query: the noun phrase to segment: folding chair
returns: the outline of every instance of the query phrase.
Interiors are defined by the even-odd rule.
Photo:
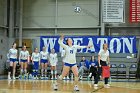
[[[117,76],[117,80],[118,78],[122,79],[126,79],[127,75],[126,77],[126,65],[124,64],[120,64],[118,67]]]
[[[129,79],[135,79],[136,77],[137,65],[136,64],[132,64],[129,68]]]
[[[110,67],[111,78],[116,78],[117,80],[117,71],[118,69],[116,64],[111,64]]]

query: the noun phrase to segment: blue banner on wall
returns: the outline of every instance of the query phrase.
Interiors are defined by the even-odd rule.
[[[107,43],[109,48],[107,49],[111,52],[109,53],[135,53],[137,52],[136,45],[136,37],[134,36],[129,36],[119,37],[103,36],[66,36],[64,40],[64,44],[67,38],[72,38],[73,42],[73,44],[84,46],[87,45],[93,45],[93,47],[84,49],[78,50],[78,52],[85,52],[83,53],[90,52],[96,52],[98,53],[104,43]],[[40,39],[40,50],[42,50],[42,47],[45,46],[46,46],[48,52],[50,52],[51,49],[54,48],[56,52],[59,52],[63,49],[59,46],[58,41],[58,40],[60,36],[41,36]]]

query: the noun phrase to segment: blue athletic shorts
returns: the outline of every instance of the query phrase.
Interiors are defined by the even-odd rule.
[[[17,59],[11,58],[10,57],[10,62],[17,62]]]
[[[26,60],[21,59],[20,62],[24,62],[24,63],[28,61]]]
[[[65,63],[64,66],[67,66],[72,67],[76,65],[77,64],[73,64]]]
[[[34,61],[33,69],[36,70],[40,69],[39,68],[39,62],[38,61]]]
[[[45,63],[43,64],[48,63],[48,60],[46,59],[41,59],[41,63]]]

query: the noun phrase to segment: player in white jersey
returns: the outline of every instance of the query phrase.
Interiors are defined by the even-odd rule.
[[[16,43],[13,43],[12,47],[9,51],[8,56],[10,63],[10,65],[8,75],[8,79],[12,79],[11,78],[10,76],[12,72],[13,74],[13,79],[15,79],[15,73],[17,60],[17,52],[18,52],[16,48]]]
[[[66,53],[64,49],[61,51],[61,56],[63,64],[64,66],[65,62],[64,64],[65,60]],[[66,77],[62,78],[65,80],[67,79],[68,81],[69,77],[68,74],[69,76],[69,72]]]
[[[56,66],[58,61],[57,54],[57,52],[56,54],[54,49],[51,49],[51,54],[50,52],[49,60],[51,67],[51,75],[52,75],[51,79],[55,79],[53,78],[57,79],[57,71]],[[56,77],[53,77],[54,76]]]
[[[74,91],[79,91],[78,84],[77,86],[79,78],[78,77],[78,69],[76,63],[76,55],[77,49],[88,48],[92,47],[90,46],[85,46],[73,45],[72,39],[70,38],[68,38],[66,42],[68,44],[64,44],[63,42],[64,36],[62,35],[59,40],[58,42],[62,48],[64,48],[66,52],[65,63],[63,67],[62,75],[60,75],[59,79],[61,80],[66,76],[70,69],[71,67],[73,74],[74,72],[75,79],[74,84],[75,82]],[[54,84],[54,88],[56,91],[57,87],[57,84]]]
[[[27,66],[28,64],[26,63],[29,63],[29,54],[28,49],[27,51],[25,44],[22,48],[22,50],[20,52],[19,57],[19,61],[21,66],[20,77],[20,79],[24,71],[25,77],[26,79],[27,75]]]
[[[32,54],[31,61],[32,59],[33,67],[33,75],[34,79],[38,79],[38,73],[40,62],[40,53],[38,52],[38,48],[35,48],[34,52]]]
[[[99,53],[98,54],[98,63],[100,68],[97,68],[100,70],[100,74],[99,74],[100,76],[102,72],[103,75],[102,70],[103,66],[109,66],[110,68],[110,59],[109,55],[108,46],[107,44],[103,44],[103,49],[100,49]],[[106,88],[110,88],[110,85],[108,83],[108,78],[110,77],[105,77],[104,79],[105,83],[104,87]],[[96,79],[95,77],[94,87],[97,88],[98,86],[98,79],[99,75]]]
[[[44,77],[46,75],[47,78],[47,73],[48,59],[48,52],[46,52],[46,47],[43,47],[41,53],[40,51],[41,64],[41,76]],[[45,71],[45,75],[44,73]]]

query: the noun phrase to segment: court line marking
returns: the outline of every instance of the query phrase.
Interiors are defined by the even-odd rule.
[[[126,86],[122,87],[124,86],[109,86],[112,87],[116,87],[123,88],[134,89],[139,89],[140,91],[140,88],[133,88],[130,86],[131,87]]]

